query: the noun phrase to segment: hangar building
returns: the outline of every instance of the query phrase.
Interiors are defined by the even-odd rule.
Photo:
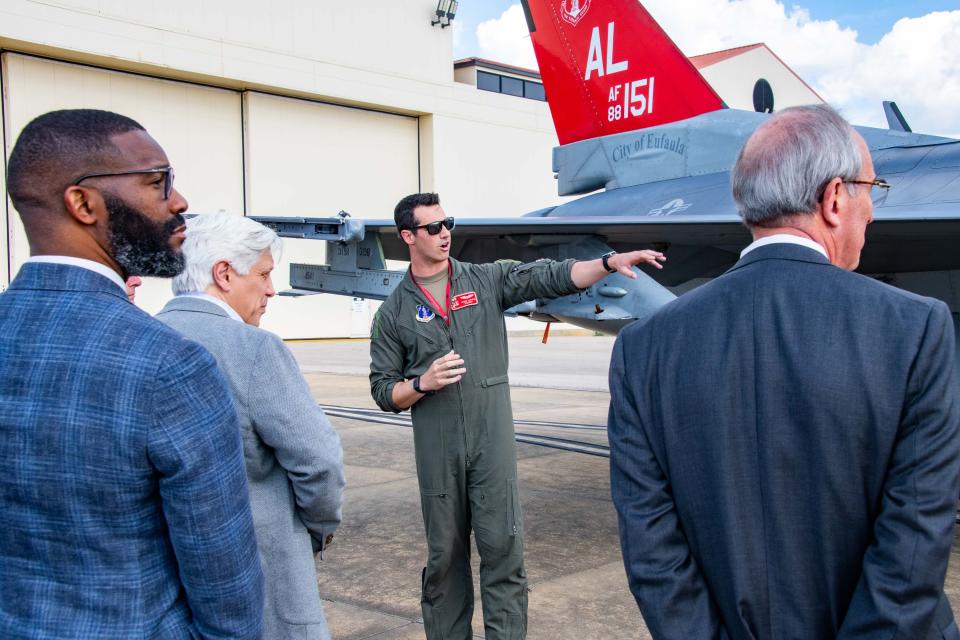
[[[0,4],[0,72],[4,159],[8,156],[21,128],[35,116],[53,109],[87,107],[117,111],[139,120],[166,150],[177,172],[177,185],[196,214],[223,210],[238,215],[330,216],[344,210],[356,217],[389,218],[399,196],[418,191],[440,191],[446,211],[455,216],[514,216],[560,202],[551,170],[551,151],[557,142],[538,73],[481,59],[453,62],[452,30],[435,24],[437,0],[370,0],[361,3],[300,0],[170,0],[162,4],[109,0],[3,0]],[[729,105],[749,107],[759,68],[781,106],[821,100],[762,44],[692,59]],[[262,325],[286,338],[367,336],[371,304],[341,297],[274,298]],[[30,252],[17,214],[7,198],[0,213],[0,290],[4,290]],[[285,289],[289,262],[325,262],[322,242],[287,240],[274,284]],[[137,303],[153,314],[170,296],[168,282],[154,279],[139,289]]]

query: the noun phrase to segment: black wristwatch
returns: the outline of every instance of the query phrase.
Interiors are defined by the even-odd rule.
[[[612,268],[609,264],[609,258],[616,255],[617,251],[611,251],[601,256],[602,264],[605,270],[609,273],[613,273],[617,272],[617,268]]]
[[[421,377],[418,375],[413,379],[412,384],[413,389],[417,392],[423,394],[428,394],[429,392],[421,389],[420,384]]]

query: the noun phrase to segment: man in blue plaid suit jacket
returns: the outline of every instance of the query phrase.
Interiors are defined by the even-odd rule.
[[[128,303],[122,279],[131,274],[169,277],[182,270],[183,216],[188,204],[172,187],[173,175],[163,150],[135,121],[105,111],[73,110],[48,113],[27,124],[10,156],[8,190],[26,228],[32,254],[0,301],[0,638],[257,638],[262,630],[262,575],[252,526],[238,425],[228,387],[209,353]]]

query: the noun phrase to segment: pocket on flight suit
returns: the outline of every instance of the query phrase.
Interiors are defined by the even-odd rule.
[[[511,414],[509,392],[509,379],[507,374],[480,377],[474,384],[478,391],[476,396],[477,414],[483,418],[474,422],[474,446],[484,450],[487,454],[499,460],[504,455],[508,456],[515,455],[513,451],[516,446],[512,424],[510,420]]]
[[[502,558],[522,552],[522,519],[515,479],[499,479],[489,485],[470,487],[473,526],[478,550],[482,558]]]
[[[507,532],[508,536],[513,537],[522,536],[523,531],[522,526],[522,511],[519,498],[517,482],[516,479],[507,479]]]
[[[409,367],[409,371],[422,373],[427,370],[432,362],[449,351],[449,347],[444,348],[447,343],[442,334],[442,330],[433,323],[442,321],[435,318],[428,324],[419,323],[412,320],[398,319],[398,326],[401,330],[401,341],[406,352],[405,361],[405,367]]]
[[[509,381],[508,375],[504,374],[504,375],[495,376],[487,378],[481,380],[479,384],[482,388],[489,388],[498,385],[506,383]]]

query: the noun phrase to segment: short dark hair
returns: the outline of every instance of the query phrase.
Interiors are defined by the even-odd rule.
[[[22,130],[12,151],[8,163],[7,189],[15,208],[22,213],[27,209],[41,208],[47,205],[39,194],[52,189],[67,188],[77,172],[96,168],[103,160],[104,156],[116,152],[111,136],[137,130],[143,131],[144,127],[132,119],[112,112],[92,109],[69,109],[49,112],[35,118]]]
[[[409,230],[413,230],[416,225],[416,220],[414,214],[414,210],[420,206],[431,206],[440,204],[439,194],[435,193],[415,193],[407,196],[401,199],[395,208],[394,217],[398,232],[405,229]]]

